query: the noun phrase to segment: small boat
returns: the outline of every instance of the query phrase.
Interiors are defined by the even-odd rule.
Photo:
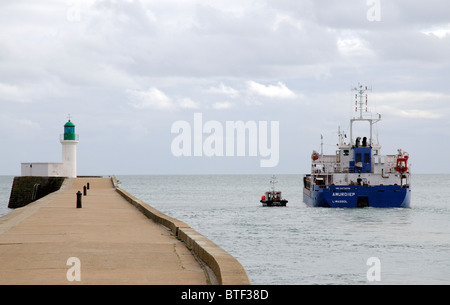
[[[275,184],[279,181],[277,181],[275,176],[272,176],[270,183],[272,184],[272,190],[270,191],[264,192],[266,193],[262,196],[260,201],[264,207],[281,206],[286,206],[288,200],[282,198],[282,196],[281,191],[276,191],[275,188]]]

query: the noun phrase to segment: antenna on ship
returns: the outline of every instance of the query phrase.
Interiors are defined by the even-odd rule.
[[[272,186],[272,191],[275,191],[275,185],[278,181],[277,182],[277,177],[274,175],[272,175],[270,182]]]
[[[358,82],[358,87],[356,87],[352,88],[352,91],[358,91],[355,95],[355,112],[358,112],[359,109],[359,115],[360,113],[359,119],[363,119],[363,112],[369,113],[368,112],[368,96],[366,92],[368,91],[372,91],[372,87],[364,86],[359,83]]]
[[[352,88],[352,91],[356,91],[355,98],[355,112],[358,113],[359,111],[359,117],[355,117],[350,120],[350,140],[352,145],[354,145],[353,136],[353,123],[356,121],[365,121],[369,122],[370,129],[369,146],[373,145],[373,125],[382,119],[379,113],[377,118],[373,118],[372,116],[364,118],[364,114],[368,113],[371,114],[368,107],[368,96],[367,92],[372,91],[372,87],[362,85],[360,82],[357,87]]]

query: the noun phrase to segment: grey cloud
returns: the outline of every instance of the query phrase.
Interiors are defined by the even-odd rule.
[[[291,0],[255,1],[233,0],[96,1],[80,0],[80,21],[69,20],[67,16],[71,1],[40,1],[38,5],[33,2],[5,1],[0,2],[0,102],[3,119],[9,116],[16,118],[0,125],[16,124],[12,128],[18,134],[26,134],[26,129],[38,124],[42,132],[53,126],[59,126],[69,112],[90,128],[108,128],[96,122],[120,122],[120,136],[127,141],[140,138],[136,132],[141,129],[162,147],[169,147],[167,133],[173,120],[191,118],[192,111],[204,111],[207,118],[213,120],[250,120],[269,119],[280,120],[280,131],[287,130],[306,146],[312,145],[317,127],[344,121],[351,103],[349,89],[359,81],[368,81],[382,97],[380,104],[390,103],[390,99],[402,100],[385,107],[389,128],[400,121],[406,126],[414,128],[407,120],[419,118],[427,130],[439,132],[446,123],[442,114],[449,96],[448,79],[450,44],[448,10],[446,1],[381,0],[381,21],[371,22],[367,19],[367,0]],[[16,169],[3,152],[0,165],[10,172]],[[424,92],[444,97],[427,104],[428,96]],[[11,136],[7,138],[10,148],[21,144]],[[279,162],[287,166],[284,170],[290,172],[289,164],[303,162],[298,160]],[[137,140],[149,154],[153,151],[149,144]],[[424,98],[413,103],[407,99],[416,94]],[[109,135],[101,134],[101,141],[115,142]],[[293,143],[285,143],[283,147],[292,151]],[[284,94],[292,99],[272,98]],[[132,166],[140,171],[139,159]],[[251,92],[249,84],[260,84]],[[1,129],[0,136],[6,137],[7,130]],[[170,162],[170,155],[158,163]],[[92,143],[98,135],[90,133]],[[398,110],[410,107],[398,115]],[[411,141],[405,144],[415,145],[411,135]],[[91,162],[85,158],[80,164]],[[388,117],[393,117],[391,126]]]

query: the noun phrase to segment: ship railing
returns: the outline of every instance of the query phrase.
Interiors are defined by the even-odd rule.
[[[313,162],[312,167],[312,173],[319,174],[324,174],[343,173],[348,173],[349,171],[349,167],[347,166],[343,166],[343,164],[339,163],[336,162],[336,159],[334,155],[334,159],[329,158],[325,159],[325,158]]]
[[[324,174],[328,175],[336,173],[349,173],[349,168],[348,164],[337,162],[335,155],[323,155],[317,160],[312,162],[312,173],[319,174]],[[382,159],[378,159],[377,163],[380,162],[382,163],[383,172],[387,174],[396,172],[395,169],[396,165],[397,155],[385,155]],[[373,167],[376,164],[372,164]]]
[[[318,160],[319,163],[336,163],[336,155],[322,155]]]
[[[387,155],[385,156],[384,171],[387,173],[394,173],[395,171],[397,156],[398,155]]]
[[[393,174],[398,173],[395,168],[396,168],[397,164],[397,160],[398,156],[396,155],[385,155],[387,156],[383,156],[382,167],[382,174],[385,175]]]

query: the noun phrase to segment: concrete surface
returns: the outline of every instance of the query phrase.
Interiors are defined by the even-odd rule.
[[[151,221],[117,192],[113,186],[110,178],[75,178],[66,180],[61,189],[23,208],[16,209],[0,219],[0,284],[170,284],[208,284],[208,277],[204,269],[183,242],[176,238],[168,229]],[[82,209],[76,209],[76,192],[83,189],[88,181],[90,185],[87,195],[82,197]],[[74,275],[80,275],[80,281],[69,281]],[[73,257],[79,259],[79,264],[69,261]]]

